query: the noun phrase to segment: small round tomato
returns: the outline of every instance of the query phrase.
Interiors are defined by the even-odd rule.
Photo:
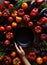
[[[2,61],[2,57],[0,55],[0,61]]]
[[[47,62],[47,56],[44,56],[43,59],[44,62]]]
[[[46,1],[44,0],[35,0],[35,2],[39,5],[40,5],[44,2]]]
[[[38,13],[38,8],[34,8],[30,13],[31,16],[36,17]]]
[[[16,56],[16,52],[14,50],[11,54],[11,57],[15,58],[14,57]]]
[[[5,40],[4,43],[4,45],[10,45],[10,41],[9,40]]]
[[[7,6],[8,8],[9,2],[10,1],[5,1],[3,2],[4,6]]]
[[[28,54],[28,58],[30,61],[34,61],[36,59],[36,55],[35,52],[31,52]]]
[[[13,4],[9,4],[8,8],[11,9],[15,8],[14,7],[14,5]]]
[[[28,25],[30,27],[34,26],[33,25],[33,22],[29,22]]]
[[[8,57],[4,58],[4,61],[5,65],[10,65],[10,64],[12,60],[11,58],[7,56]]]
[[[18,11],[18,15],[20,16],[23,16],[25,14],[24,10],[20,8]]]
[[[0,32],[4,32],[5,31],[5,27],[1,26],[0,27]]]
[[[2,16],[2,12],[0,10],[0,18]]]
[[[14,35],[12,32],[8,32],[7,34],[6,32],[6,38],[10,40],[11,39],[15,36]]]
[[[24,21],[29,22],[30,20],[30,16],[28,15],[24,15],[23,18]]]
[[[17,57],[13,59],[13,64],[16,65],[20,65],[21,64],[21,60]]]
[[[9,17],[10,13],[6,8],[5,11],[4,9],[2,13],[3,17],[7,17],[5,18]]]
[[[17,11],[15,10],[16,11],[12,12],[11,16],[12,14],[12,18],[13,16],[15,18],[17,15]]]
[[[12,28],[16,28],[17,27],[17,23],[15,22],[12,23]]]
[[[35,32],[39,34],[40,33],[42,32],[42,28],[40,26],[36,26],[35,28]]]
[[[16,16],[16,22],[19,23],[22,21],[22,17],[20,17]]]
[[[36,61],[38,64],[42,64],[43,63],[43,59],[40,57],[39,56],[36,60]]]
[[[9,31],[13,28],[9,25],[7,27],[6,25],[6,30]]]
[[[28,4],[26,3],[22,3],[22,6],[21,6],[24,10],[28,8]]]
[[[10,22],[14,21],[13,20],[13,17],[9,17],[8,20]]]

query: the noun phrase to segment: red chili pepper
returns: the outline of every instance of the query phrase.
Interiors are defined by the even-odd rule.
[[[46,17],[42,17],[37,23],[39,24],[37,25],[41,25],[46,23],[47,22],[47,18]]]
[[[34,8],[30,13],[31,16],[36,17],[38,13],[38,8]]]
[[[28,58],[30,61],[34,61],[36,59],[36,55],[35,52],[31,52],[28,54]]]

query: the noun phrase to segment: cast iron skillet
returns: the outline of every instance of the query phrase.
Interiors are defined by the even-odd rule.
[[[23,27],[18,28],[17,30],[15,30],[14,34],[15,32],[14,37],[15,41],[17,44],[22,46],[23,47],[27,47],[31,45],[33,43],[34,39],[34,34],[31,28]]]

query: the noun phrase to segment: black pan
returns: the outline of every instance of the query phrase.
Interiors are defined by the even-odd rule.
[[[17,41],[17,44],[22,46],[23,47],[27,47],[31,45],[33,43],[34,39],[34,34],[31,28],[23,27],[18,28],[17,31],[16,29],[14,33],[15,33],[14,37],[16,43]]]

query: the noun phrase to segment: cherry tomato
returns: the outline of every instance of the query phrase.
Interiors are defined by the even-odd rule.
[[[36,59],[36,61],[38,64],[42,64],[43,62],[43,58],[39,57]]]
[[[2,12],[0,10],[0,18],[2,16]]]
[[[22,9],[26,10],[28,8],[28,4],[26,3],[22,3],[22,7],[21,5]]]
[[[16,52],[14,50],[11,54],[11,56],[13,59],[16,55]]]
[[[12,28],[16,28],[17,27],[17,23],[15,22],[12,23]]]
[[[12,60],[11,58],[7,56],[8,57],[4,58],[4,61],[5,65],[10,65],[10,64]]]
[[[11,16],[12,14],[12,18],[13,16],[15,18],[17,15],[17,11],[15,10],[16,11],[12,12]]]
[[[47,56],[44,56],[43,59],[44,62],[47,62]]]
[[[20,65],[21,64],[21,60],[17,57],[13,59],[13,64],[16,65]]]
[[[34,26],[33,25],[33,22],[29,22],[28,25],[30,27]]]
[[[29,22],[30,20],[30,16],[29,15],[25,15],[24,14],[23,19],[25,22]]]
[[[30,13],[31,16],[36,17],[38,13],[38,8],[34,8]]]
[[[4,43],[4,45],[10,45],[10,41],[9,40],[5,40]]]
[[[5,11],[4,9],[2,13],[3,17],[7,17],[5,18],[9,17],[10,13],[6,8]]]
[[[9,17],[8,20],[10,22],[14,21],[13,20],[13,17]]]
[[[0,61],[2,61],[2,57],[0,55]]]
[[[9,4],[8,8],[11,9],[15,8],[14,7],[14,5],[13,4]]]
[[[36,55],[35,52],[31,52],[28,54],[28,58],[30,61],[34,61],[36,59]]]
[[[9,3],[8,1],[5,1],[3,2],[4,6],[8,7]]]
[[[35,32],[39,34],[40,33],[42,32],[42,28],[40,26],[36,26],[35,28]]]
[[[0,27],[0,32],[4,32],[5,31],[5,27],[1,26]]]
[[[25,14],[24,10],[20,8],[18,11],[18,15],[20,16],[23,16]]]
[[[19,23],[22,21],[22,17],[20,17],[16,16],[16,22]]]
[[[35,2],[39,5],[40,5],[44,2],[46,1],[44,0],[35,0]]]
[[[7,27],[6,25],[6,30],[9,31],[13,28],[9,25]]]
[[[12,32],[8,32],[7,34],[6,32],[6,38],[10,40],[11,39],[15,36],[14,35]]]

